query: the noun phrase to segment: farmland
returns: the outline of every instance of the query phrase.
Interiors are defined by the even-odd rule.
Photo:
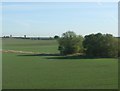
[[[57,49],[58,45],[56,41],[57,40],[35,40],[17,39],[7,38],[2,40],[3,50],[25,51],[34,53],[27,54],[14,52],[3,52],[3,89],[117,89],[118,83],[118,60],[113,58],[99,58],[95,59],[89,58],[85,59],[81,58],[65,58],[61,56],[57,55],[49,55],[52,54],[58,54],[59,52]],[[42,53],[43,55],[40,54]]]

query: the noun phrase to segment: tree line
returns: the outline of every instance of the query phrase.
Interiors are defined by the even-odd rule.
[[[60,54],[64,55],[73,54],[80,53],[87,56],[92,57],[116,57],[120,56],[120,49],[118,45],[120,43],[120,39],[119,38],[115,38],[113,35],[109,34],[104,34],[100,33],[92,34],[87,35],[84,37],[80,35],[76,35],[76,33],[72,31],[68,31],[64,33],[63,33],[61,37],[57,36],[53,37],[56,39],[57,39],[57,40],[59,44],[58,49],[60,52]]]

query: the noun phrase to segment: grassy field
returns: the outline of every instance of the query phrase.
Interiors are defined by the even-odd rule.
[[[73,58],[75,59],[60,57],[56,55],[35,55],[31,54],[11,53],[3,53],[3,89],[53,89],[101,89],[117,89],[118,85],[118,61],[119,60],[110,58],[91,59]],[[59,53],[57,49],[58,43],[54,40],[32,40],[12,39],[3,39],[3,50],[8,50],[25,51],[45,53]]]

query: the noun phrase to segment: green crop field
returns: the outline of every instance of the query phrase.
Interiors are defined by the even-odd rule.
[[[3,61],[2,59],[3,65],[3,89],[117,89],[118,87],[118,60],[113,58],[99,58],[95,59],[71,58],[67,57],[69,58],[62,57],[58,55],[50,55],[50,53],[53,54],[58,54],[59,52],[57,49],[58,45],[56,41],[57,40],[38,40],[12,39],[8,38],[10,39],[3,39],[2,41],[3,49]],[[28,54],[13,52],[4,52],[8,50],[33,52],[36,53],[38,52],[41,53],[46,53],[46,55],[44,54]]]

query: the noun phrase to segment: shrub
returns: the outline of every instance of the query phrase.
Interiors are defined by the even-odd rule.
[[[58,49],[59,50],[61,54],[67,55],[68,54],[72,54],[82,52],[83,48],[82,44],[83,38],[83,37],[79,35],[79,36],[74,33],[75,32],[69,31],[64,33],[63,33],[61,38],[58,39],[59,46]]]

